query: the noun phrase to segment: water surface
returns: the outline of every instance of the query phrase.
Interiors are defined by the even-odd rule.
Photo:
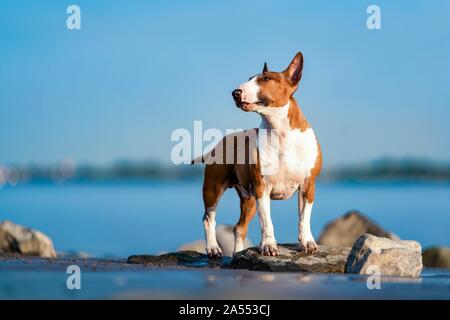
[[[107,256],[124,257],[132,254],[155,253],[174,250],[183,243],[202,238],[203,232],[201,220],[203,213],[200,179],[177,182],[83,183],[57,185],[49,184],[30,184],[0,189],[0,220],[6,219],[41,230],[53,239],[57,251],[83,251],[101,257]],[[351,209],[359,209],[388,230],[392,231],[404,239],[416,239],[425,247],[436,244],[450,245],[450,184],[402,183],[365,184],[339,183],[320,183],[317,188],[317,195],[312,218],[312,229],[316,238],[325,223]],[[295,242],[297,238],[297,228],[298,218],[295,197],[287,201],[272,201],[272,214],[277,240],[281,242]],[[239,202],[234,190],[230,189],[223,197],[218,208],[218,223],[236,223],[239,213]],[[250,223],[249,236],[254,243],[259,243],[260,233],[258,218]]]

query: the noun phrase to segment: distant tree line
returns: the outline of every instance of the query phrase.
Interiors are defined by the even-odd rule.
[[[0,166],[0,186],[8,183],[12,185],[23,182],[103,181],[144,180],[182,180],[200,178],[203,173],[203,165],[182,165],[178,166],[151,161],[143,162],[121,161],[108,166],[81,165],[77,167],[71,163],[62,163],[52,166],[42,166],[32,165],[20,167],[14,166]],[[417,180],[444,181],[450,181],[450,163],[439,163],[422,160],[401,160],[383,159],[369,163],[324,170],[321,176],[321,180],[344,181]]]

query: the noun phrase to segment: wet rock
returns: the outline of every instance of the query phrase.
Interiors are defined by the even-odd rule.
[[[378,237],[368,234],[360,237],[355,243],[348,258],[345,268],[346,273],[364,274],[369,275],[379,268],[379,272],[384,276],[419,277],[422,269],[422,262],[421,247],[418,242],[414,241],[391,240],[386,238]]]
[[[450,268],[450,247],[431,247],[424,250],[424,251],[422,255],[423,261],[423,263],[425,267],[439,268]]]
[[[160,255],[133,255],[127,258],[127,263],[134,264],[151,265],[163,267],[168,266],[198,267],[220,267],[225,261],[221,259],[209,259],[207,255],[193,251],[179,251],[177,252],[168,253]]]
[[[234,247],[234,239],[233,226],[229,225],[218,225],[216,228],[216,236],[218,243],[222,250],[224,256],[231,257],[233,253]],[[201,253],[206,254],[206,244],[204,240],[197,240],[183,245],[178,248],[177,251],[193,251]],[[252,242],[247,237],[244,243],[244,249],[253,246]]]
[[[258,248],[252,247],[237,253],[231,261],[230,267],[234,269],[244,269],[260,271],[268,271],[289,272],[291,271],[304,272],[343,273],[346,261],[350,251],[350,247],[344,248],[334,248],[323,246],[319,246],[319,252],[312,254],[308,254],[300,251],[298,244],[278,244],[279,256],[275,257],[264,256],[260,254]]]
[[[364,215],[357,211],[353,210],[347,213],[343,216],[332,221],[326,225],[319,236],[318,242],[319,244],[333,247],[351,247],[359,237],[365,234],[369,234],[394,240],[400,240],[396,235],[381,228],[381,227]]]
[[[4,221],[0,223],[0,253],[10,254],[13,253],[29,256],[37,256],[49,258],[53,258],[56,257],[56,253],[50,238],[41,232],[30,228],[15,224],[9,221]]]

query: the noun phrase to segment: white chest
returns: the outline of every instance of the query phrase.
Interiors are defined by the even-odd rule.
[[[311,169],[314,168],[318,154],[318,147],[316,138],[312,129],[310,128],[302,132],[298,129],[290,129],[279,131],[277,135],[277,139],[273,140],[273,136],[268,139],[259,141],[259,150],[262,172],[264,178],[272,199],[286,199],[292,196],[311,174]]]

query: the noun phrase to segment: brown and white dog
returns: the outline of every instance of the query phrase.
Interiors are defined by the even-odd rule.
[[[201,161],[206,163],[203,188],[203,198],[205,210],[203,220],[206,239],[206,249],[209,257],[222,257],[222,252],[216,240],[215,227],[216,206],[226,188],[235,188],[240,198],[240,218],[234,229],[235,242],[234,253],[242,250],[249,223],[257,211],[259,216],[262,236],[260,250],[263,255],[276,256],[278,252],[270,211],[270,199],[288,199],[298,190],[298,212],[299,216],[298,239],[302,250],[311,254],[318,250],[310,228],[311,213],[314,201],[315,181],[320,172],[322,164],[321,149],[313,131],[298,105],[293,95],[297,88],[302,75],[303,56],[299,51],[285,71],[279,72],[269,71],[265,63],[262,73],[252,77],[232,92],[236,106],[246,112],[250,111],[258,113],[263,118],[259,129],[253,129],[256,133],[256,143],[252,143],[248,138],[245,142],[245,162],[237,162],[236,153],[243,152],[238,147],[235,139],[248,134],[250,130],[226,136],[209,154],[203,156]],[[275,149],[278,161],[275,172],[264,173],[262,153]],[[261,130],[268,130],[275,133],[276,141],[272,138],[261,143]],[[233,141],[232,154],[232,161],[225,161],[228,148],[224,148],[226,139]],[[220,148],[224,161],[210,161]],[[253,164],[249,159],[253,156],[257,159]],[[273,161],[265,158],[266,165]]]

